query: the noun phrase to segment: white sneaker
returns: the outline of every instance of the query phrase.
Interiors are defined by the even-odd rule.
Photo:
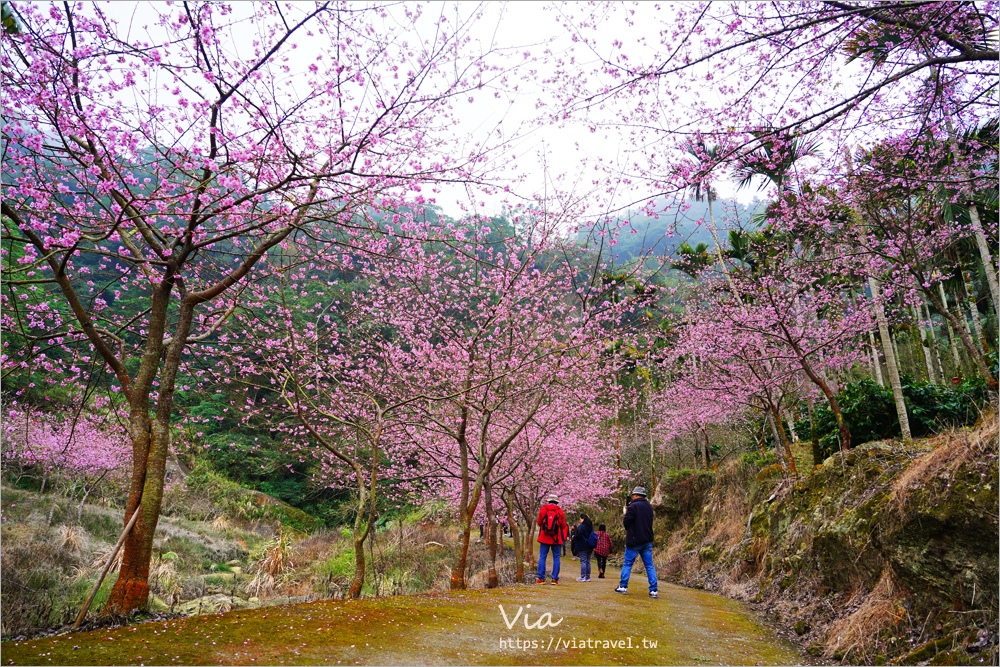
[[[628,588],[620,585],[615,589],[615,592],[625,594],[629,593],[628,592]]]
[[[649,597],[654,598],[658,598],[658,591],[656,590],[652,590],[650,591],[649,592]]]
[[[577,581],[580,582],[584,582],[588,580],[586,578],[581,576],[582,577],[577,578],[576,582]]]
[[[585,582],[590,582],[591,580],[589,576],[584,579]]]

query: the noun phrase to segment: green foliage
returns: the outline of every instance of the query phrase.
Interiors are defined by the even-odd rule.
[[[13,12],[13,6],[11,2],[4,0],[0,6],[0,22],[4,31],[9,34],[21,34],[20,26]]]
[[[353,576],[355,568],[355,560],[354,553],[348,549],[316,565],[315,568],[318,574],[326,579],[330,577],[350,579]]]
[[[968,425],[975,422],[988,399],[985,381],[979,378],[970,379],[955,387],[938,385],[918,381],[912,376],[904,375],[902,388],[912,435],[917,438],[929,435],[948,427]],[[870,379],[864,379],[844,386],[837,399],[851,435],[852,446],[872,441],[901,437],[901,433],[892,392]],[[839,434],[833,414],[827,405],[816,407],[815,424],[819,439],[822,459],[840,450]],[[803,419],[795,424],[799,432],[809,432],[809,419]]]
[[[304,511],[284,502],[274,503],[256,493],[256,489],[248,489],[216,472],[206,460],[200,460],[187,478],[189,488],[205,495],[228,516],[242,521],[273,520],[304,532],[309,532],[319,527],[322,522]]]
[[[755,450],[750,452],[746,452],[740,455],[739,460],[739,465],[742,470],[749,473],[755,473],[765,467],[778,463],[778,458],[774,451],[768,451],[764,453]]]

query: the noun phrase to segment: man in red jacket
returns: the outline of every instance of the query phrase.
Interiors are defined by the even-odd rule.
[[[557,584],[560,570],[560,557],[561,547],[568,534],[568,527],[564,512],[559,506],[559,498],[552,493],[548,498],[546,504],[541,507],[537,522],[539,529],[538,541],[539,545],[538,573],[536,583],[541,584],[545,582],[546,570],[546,560],[550,549],[553,556],[553,564],[551,578],[551,584]]]

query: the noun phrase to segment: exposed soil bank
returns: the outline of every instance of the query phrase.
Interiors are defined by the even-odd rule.
[[[250,610],[4,644],[4,665],[135,664],[334,664],[432,665],[463,664],[601,664],[716,665],[803,664],[804,656],[760,622],[742,604],[709,593],[661,584],[659,600],[648,598],[641,566],[634,574],[629,595],[615,594],[618,573],[609,570],[609,579],[582,583],[569,580],[568,572],[559,585],[520,585],[503,589],[342,601],[327,601]],[[525,628],[529,625],[553,623],[554,627]]]

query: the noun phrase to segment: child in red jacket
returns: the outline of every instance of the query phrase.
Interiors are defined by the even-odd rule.
[[[605,524],[599,524],[596,534],[598,538],[597,545],[594,550],[595,557],[597,561],[599,572],[598,578],[605,578],[605,572],[608,555],[613,551],[613,544],[611,538],[607,533]]]

